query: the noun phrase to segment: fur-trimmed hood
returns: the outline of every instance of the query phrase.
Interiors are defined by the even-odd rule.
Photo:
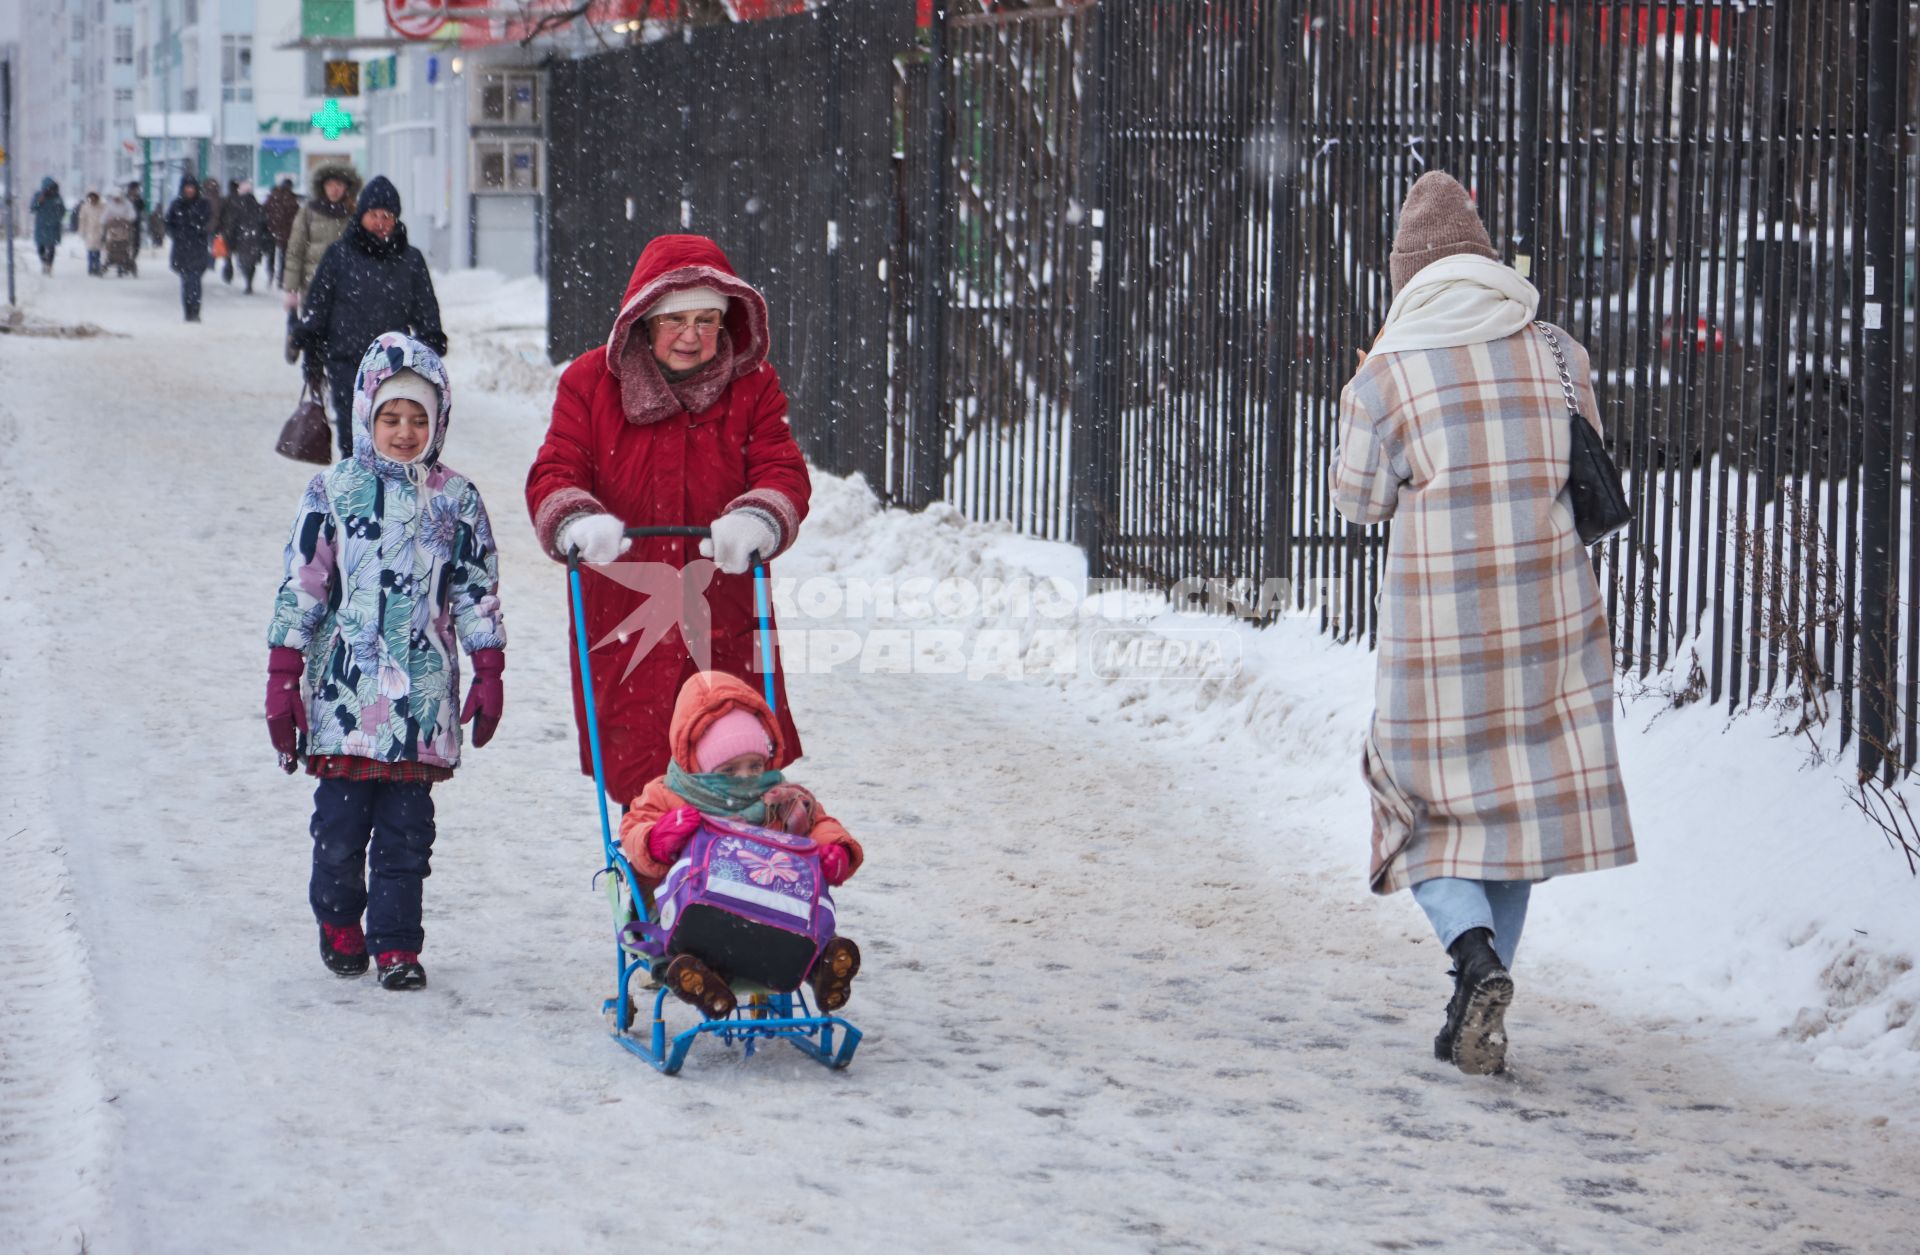
[[[724,325],[732,356],[728,383],[757,371],[766,361],[769,343],[767,303],[759,291],[739,278],[722,250],[708,237],[682,234],[656,237],[643,251],[632,273],[621,308],[608,338],[607,367],[620,381],[623,407],[629,421],[642,426],[681,412],[684,408],[665,378],[645,341],[629,350],[632,333],[648,309],[672,292],[703,286],[717,289],[729,298]]]
[[[351,212],[362,190],[364,181],[359,173],[349,164],[342,162],[328,162],[315,168],[309,182],[309,201],[317,210],[328,204],[325,196],[324,185],[329,179],[338,178],[346,184],[346,191],[341,202],[345,212]]]

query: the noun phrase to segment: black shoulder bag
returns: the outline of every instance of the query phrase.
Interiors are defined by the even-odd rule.
[[[1579,410],[1568,364],[1555,334],[1545,322],[1534,323],[1546,338],[1557,365],[1571,423],[1572,440],[1568,487],[1577,533],[1583,545],[1592,545],[1623,529],[1631,521],[1632,513],[1619,472],[1592,425]]]

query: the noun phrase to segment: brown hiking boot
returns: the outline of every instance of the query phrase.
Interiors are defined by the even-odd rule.
[[[851,984],[860,967],[861,959],[858,947],[852,940],[844,937],[834,937],[824,947],[807,979],[819,1009],[828,1012],[835,1011],[844,1006],[850,998]]]
[[[665,984],[675,996],[697,1008],[707,1020],[720,1020],[731,1016],[737,1004],[737,999],[728,982],[698,958],[684,954],[675,957],[666,969]]]

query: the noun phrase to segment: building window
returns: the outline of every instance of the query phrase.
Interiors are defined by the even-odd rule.
[[[540,122],[540,83],[538,74],[529,72],[489,71],[478,76],[480,124],[500,126],[537,126]]]
[[[221,72],[223,102],[249,102],[254,98],[251,78],[252,38],[251,34],[223,34],[222,39],[222,53]]]
[[[327,91],[326,61],[336,58],[339,54],[325,49],[307,49],[306,54],[306,94],[310,96],[326,96]]]
[[[183,0],[183,24],[190,26],[196,24],[199,18],[198,7],[198,0]]]
[[[541,142],[536,140],[476,139],[473,146],[473,165],[477,178],[474,191],[480,193],[516,194],[539,193],[542,181],[542,161]]]
[[[113,60],[116,65],[129,65],[133,63],[133,31],[131,27],[120,26],[113,29]]]
[[[196,112],[198,108],[198,95],[197,88],[185,88],[182,92],[182,112]]]
[[[301,34],[305,37],[353,36],[355,32],[354,0],[303,0],[301,7]]]

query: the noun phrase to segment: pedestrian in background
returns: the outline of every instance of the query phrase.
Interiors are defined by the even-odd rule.
[[[269,194],[264,209],[269,232],[267,259],[267,279],[277,286],[283,285],[286,255],[294,221],[300,210],[300,199],[293,189],[293,180],[289,178],[282,180]]]
[[[199,191],[209,211],[207,246],[209,250],[208,269],[212,268],[219,260],[212,255],[213,242],[220,237],[223,226],[224,198],[221,192],[220,182],[217,177],[204,180]]]
[[[408,243],[398,191],[385,176],[375,176],[360,193],[356,206],[357,216],[322,259],[307,290],[304,315],[294,335],[307,354],[310,381],[322,372],[331,389],[337,433],[343,457],[353,453],[352,397],[355,373],[368,345],[385,332],[402,332],[442,355],[448,350],[437,300],[424,256]]]
[[[1381,579],[1374,713],[1361,761],[1372,807],[1372,889],[1382,895],[1409,888],[1453,960],[1454,991],[1434,1053],[1470,1074],[1501,1071],[1508,1048],[1503,1016],[1515,990],[1510,971],[1536,881],[1630,864],[1636,856],[1612,722],[1613,664],[1606,612],[1567,494],[1574,421],[1600,426],[1587,352],[1562,330],[1534,323],[1540,295],[1526,279],[1502,263],[1463,186],[1432,170],[1415,182],[1402,208],[1389,262],[1393,300],[1379,335],[1340,399],[1340,437],[1332,473],[1333,504],[1358,525],[1394,520]],[[1581,417],[1571,416],[1564,382],[1570,381]]]
[[[34,238],[36,250],[43,266],[43,274],[51,275],[58,246],[62,237],[67,210],[56,181],[51,176],[44,178],[40,189],[30,200],[29,210],[34,220]]]
[[[81,238],[87,253],[87,270],[89,277],[105,274],[101,259],[104,236],[105,207],[97,191],[89,191],[77,210],[77,231]]]
[[[357,172],[349,165],[329,162],[314,169],[308,200],[297,210],[290,233],[282,281],[288,314],[287,361],[298,362],[300,351],[293,333],[309,285],[326,251],[344,232],[351,219],[362,182]]]
[[[251,182],[243,181],[237,184],[225,207],[225,223],[229,265],[237,266],[244,279],[245,293],[252,294],[255,273],[262,257],[268,251],[270,238],[264,208],[254,195]]]
[[[182,303],[186,322],[200,322],[203,277],[210,264],[210,207],[199,195],[199,181],[190,173],[182,176],[178,196],[169,207],[165,216],[167,232],[171,242],[170,266],[180,277]]]

